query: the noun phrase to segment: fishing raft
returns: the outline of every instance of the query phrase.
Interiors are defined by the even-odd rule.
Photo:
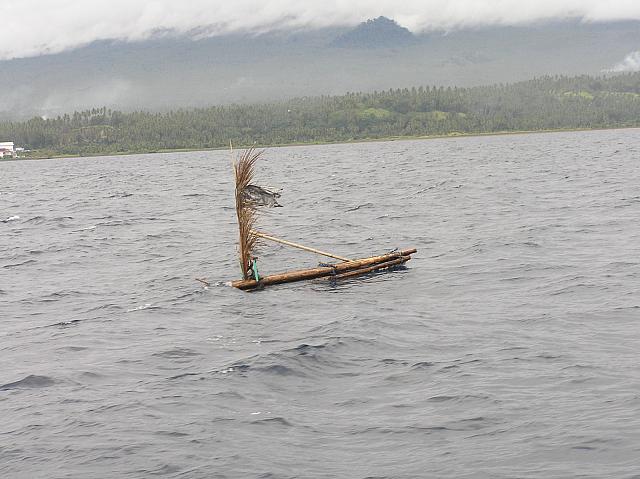
[[[260,232],[255,229],[258,216],[257,208],[263,204],[256,195],[256,191],[262,189],[251,184],[254,176],[256,163],[263,152],[251,148],[246,150],[234,161],[236,210],[239,230],[238,253],[243,279],[231,282],[233,287],[246,291],[261,289],[267,286],[323,278],[338,281],[384,270],[389,270],[402,265],[411,259],[411,255],[418,251],[415,249],[396,250],[376,256],[357,259],[351,259],[302,245]],[[262,276],[258,273],[257,260],[253,253],[255,248],[260,240],[267,240],[341,261],[336,263],[323,263],[314,268],[289,271],[277,274]],[[264,189],[265,195],[280,195]]]

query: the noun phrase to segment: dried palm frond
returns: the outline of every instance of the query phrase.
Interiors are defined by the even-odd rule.
[[[253,232],[257,217],[257,205],[251,199],[250,195],[245,194],[245,189],[251,182],[253,178],[255,170],[255,164],[264,151],[257,151],[252,147],[244,151],[234,163],[235,181],[235,194],[236,208],[239,230],[239,259],[242,272],[244,279],[249,279],[253,251],[256,245],[258,238]]]

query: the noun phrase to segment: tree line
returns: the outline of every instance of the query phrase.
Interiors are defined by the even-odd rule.
[[[199,109],[188,109],[159,113],[141,111],[126,113],[105,108],[97,108],[47,119],[37,117],[23,122],[0,121],[0,137],[31,150],[38,156],[109,154],[132,152],[146,152],[175,149],[199,149],[225,147],[231,141],[236,145],[268,145],[322,142],[337,142],[381,138],[589,128],[640,127],[640,72],[609,76],[544,77],[518,83],[466,88],[420,87],[333,96],[306,97],[271,103],[222,105]]]

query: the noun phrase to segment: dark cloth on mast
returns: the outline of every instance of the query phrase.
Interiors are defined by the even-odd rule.
[[[279,192],[258,186],[249,184],[244,189],[243,193],[246,199],[251,202],[256,206],[281,207],[277,200],[281,196]]]

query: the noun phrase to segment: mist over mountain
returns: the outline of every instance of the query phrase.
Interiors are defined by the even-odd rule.
[[[0,62],[0,118],[23,119],[36,115],[50,117],[66,112],[100,106],[129,111],[141,109],[158,111],[242,102],[264,102],[294,97],[327,94],[333,95],[353,91],[368,91],[424,85],[465,86],[517,81],[548,74],[597,74],[618,65],[640,48],[640,21],[604,23],[557,22],[518,27],[490,27],[416,35],[387,18],[379,18],[353,28],[336,27],[305,31],[278,32],[259,35],[233,34],[197,40],[187,37],[168,36],[133,43],[103,41],[63,53]]]

